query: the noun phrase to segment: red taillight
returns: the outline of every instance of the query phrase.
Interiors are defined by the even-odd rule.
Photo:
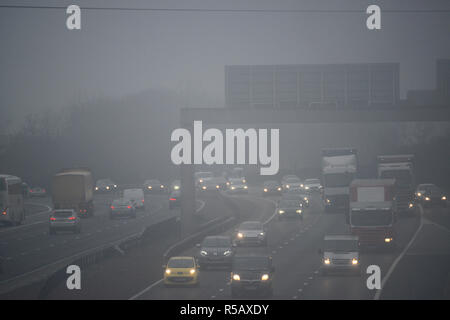
[[[142,203],[144,203],[144,199],[142,199]]]
[[[67,218],[70,220],[75,220],[76,218],[77,217],[72,217],[74,216]]]
[[[46,189],[43,189],[43,192],[46,192]]]
[[[172,201],[176,201],[176,198],[171,198],[168,200]]]
[[[1,213],[4,215],[6,215],[7,214],[6,210]]]
[[[127,207],[130,209],[133,207],[129,206]]]
[[[115,207],[113,206],[111,206],[111,209],[115,209]]]
[[[51,222],[52,221],[55,221],[57,219],[53,217],[50,217]]]

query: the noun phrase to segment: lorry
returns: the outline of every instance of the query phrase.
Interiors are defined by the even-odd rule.
[[[396,238],[395,231],[395,225],[397,220],[396,213],[395,199],[396,179],[355,179],[350,186],[350,206],[347,221],[350,226],[351,233],[359,238],[360,245],[363,247],[395,247],[395,242]]]
[[[352,180],[356,177],[357,171],[357,150],[353,148],[336,148],[332,149],[322,149],[322,171],[323,193],[325,207],[325,211],[329,212],[333,210],[342,210],[347,211],[349,204],[349,186]]]
[[[377,157],[378,167],[377,165],[378,179],[394,178],[396,181],[396,193],[395,197],[396,201],[396,210],[399,212],[409,212],[413,207],[409,204],[413,203],[415,187],[415,179],[413,163],[414,159],[414,155],[407,154],[409,155],[381,155]]]
[[[52,183],[52,198],[54,209],[74,209],[79,216],[83,216],[85,217],[94,215],[93,195],[94,189],[94,182],[91,171],[89,169],[81,168],[74,168],[72,169],[64,169],[53,176]]]

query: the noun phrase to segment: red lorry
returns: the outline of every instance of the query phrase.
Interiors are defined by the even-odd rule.
[[[395,233],[396,216],[395,195],[395,179],[355,179],[350,186],[350,206],[348,220],[351,229],[351,233],[358,236],[361,247],[394,247],[396,238]]]

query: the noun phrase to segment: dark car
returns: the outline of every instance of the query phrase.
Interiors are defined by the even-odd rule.
[[[296,200],[300,201],[303,205],[304,209],[305,208],[309,207],[309,200],[310,196],[304,192],[300,190],[290,190],[284,194],[283,195],[282,199],[285,200]]]
[[[297,199],[281,199],[277,204],[277,209],[278,218],[279,220],[283,219],[287,217],[297,217],[303,220],[304,211],[302,202]]]
[[[30,192],[28,184],[24,182],[22,182],[22,193],[23,197],[28,197],[29,195],[29,190]]]
[[[198,263],[201,268],[205,269],[210,266],[224,266],[231,267],[232,259],[234,255],[234,249],[232,243],[231,237],[227,236],[209,236],[204,239],[202,243],[196,245],[199,249],[199,253],[197,259]]]
[[[263,193],[262,191],[263,196],[274,195],[279,195],[282,193],[282,189],[281,184],[274,180],[268,180],[270,181],[265,181],[263,184]]]
[[[174,190],[176,191],[172,191],[169,196],[169,209],[172,209],[176,207],[180,207],[181,201],[181,194],[180,190]]]
[[[416,200],[426,207],[430,207],[434,205],[439,205],[447,208],[447,196],[440,188],[433,184],[421,184],[416,188],[416,192],[415,194]]]
[[[156,179],[149,179],[151,180],[146,180],[143,185],[143,188],[144,192],[149,193],[162,193],[166,190],[166,186]]]
[[[47,196],[47,192],[45,188],[41,187],[38,187],[36,186],[29,189],[29,196],[32,197],[45,197]]]
[[[126,216],[129,217],[136,218],[136,208],[134,207],[132,202],[127,199],[121,198],[122,199],[117,199],[113,201],[110,207],[110,218],[113,219],[120,217]]]
[[[233,259],[231,277],[231,293],[232,297],[238,297],[245,293],[249,293],[253,295],[273,296],[273,289],[272,285],[275,269],[273,266],[271,257],[267,255],[243,256],[236,255]]]

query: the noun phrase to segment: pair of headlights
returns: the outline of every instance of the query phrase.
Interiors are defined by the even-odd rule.
[[[331,264],[331,262],[330,258],[325,258],[324,260],[324,264],[329,265]],[[358,260],[355,258],[353,258],[351,262],[352,262],[352,265],[356,265],[358,264]]]
[[[225,256],[229,256],[231,255],[231,251],[229,250],[226,251],[222,254]],[[203,256],[207,256],[208,254],[208,252],[203,250],[199,253]]]
[[[263,274],[261,277],[261,281],[265,281],[269,280],[269,275],[267,274]],[[236,281],[240,281],[240,275],[238,274],[233,274],[232,279]]]
[[[168,275],[170,275],[172,271],[171,269],[166,269],[165,273]],[[196,272],[196,270],[194,269],[190,269],[190,271],[189,271],[191,275],[195,274]]]

